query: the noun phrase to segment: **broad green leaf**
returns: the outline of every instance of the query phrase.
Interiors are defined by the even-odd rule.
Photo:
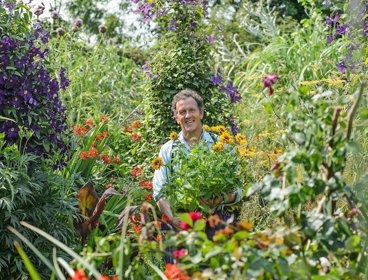
[[[14,241],[14,244],[25,265],[32,279],[33,280],[41,280],[41,278],[39,274],[26,254],[20,245],[17,241]]]

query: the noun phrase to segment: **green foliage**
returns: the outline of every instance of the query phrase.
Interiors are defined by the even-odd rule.
[[[72,244],[75,236],[72,224],[72,216],[76,213],[72,205],[76,203],[68,196],[69,182],[39,165],[39,158],[31,154],[24,154],[18,150],[16,146],[4,146],[3,137],[0,147],[1,156],[0,167],[0,217],[1,221],[0,230],[0,279],[19,279],[26,274],[21,258],[16,253],[13,243],[14,238],[11,233],[7,230],[7,225],[17,229],[45,255],[50,256],[51,252],[49,245],[43,240],[33,233],[20,228],[20,221],[26,221],[36,226],[41,227],[58,239],[68,244]],[[36,267],[41,267],[41,261],[27,250],[26,251],[32,262]]]

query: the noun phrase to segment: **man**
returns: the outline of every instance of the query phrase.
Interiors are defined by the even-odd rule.
[[[185,89],[175,95],[172,102],[172,109],[176,122],[181,126],[181,132],[179,133],[178,140],[184,145],[187,153],[190,153],[190,149],[201,141],[205,141],[208,145],[212,146],[215,142],[212,136],[202,128],[202,120],[204,116],[204,112],[203,99],[195,90]],[[169,170],[162,166],[160,169],[155,171],[153,181],[153,194],[161,213],[166,215],[168,218],[168,223],[177,231],[181,230],[180,224],[181,220],[173,215],[170,205],[160,192],[166,182]],[[234,204],[240,200],[242,193],[240,189],[235,193],[230,193],[224,196],[220,196],[212,200],[199,199],[201,203],[208,206],[216,211],[226,205]],[[159,155],[162,158],[165,165],[171,162],[173,143],[173,139],[162,145]]]

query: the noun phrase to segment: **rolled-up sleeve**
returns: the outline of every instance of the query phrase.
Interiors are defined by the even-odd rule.
[[[159,155],[163,160],[164,164],[160,169],[156,170],[155,170],[153,178],[153,197],[155,201],[157,201],[162,197],[162,193],[161,191],[168,177],[168,173],[170,172],[170,168],[166,166],[171,162],[172,141],[170,141],[163,145],[160,150]]]

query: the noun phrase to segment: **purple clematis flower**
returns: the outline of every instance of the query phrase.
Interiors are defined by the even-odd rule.
[[[223,79],[221,75],[219,74],[217,75],[212,75],[210,78],[211,83],[214,85],[218,85],[222,83],[223,81]]]
[[[235,103],[240,101],[241,99],[240,92],[239,94],[238,89],[235,85],[234,87],[232,81],[229,81],[227,85],[226,86],[222,86],[221,89],[227,93],[225,94],[228,94],[232,103]]]
[[[346,65],[344,61],[339,63],[338,64],[338,69],[343,75],[346,71]]]
[[[328,45],[329,44],[332,43],[333,39],[334,41],[334,36],[335,35],[332,34],[328,35],[327,40]]]

